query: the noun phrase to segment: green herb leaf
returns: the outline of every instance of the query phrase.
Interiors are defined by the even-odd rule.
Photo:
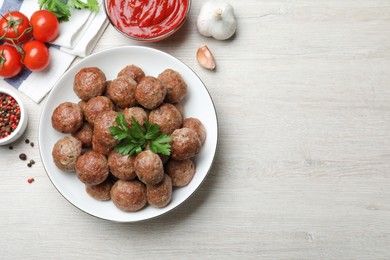
[[[121,142],[115,147],[115,151],[116,151],[122,155],[133,155],[135,152],[138,145],[127,140]]]
[[[129,130],[128,129],[128,127],[123,113],[119,113],[115,120],[115,121],[120,128],[125,131]]]
[[[160,135],[160,131],[158,125],[156,124],[149,124],[151,123],[147,121],[145,125],[146,131],[147,132],[145,136],[146,139],[151,140],[156,138]]]
[[[109,130],[111,134],[114,138],[114,139],[118,140],[122,140],[126,138],[127,137],[127,133],[125,132],[120,128],[116,126],[113,126],[109,127]]]
[[[99,4],[97,0],[89,0],[85,3],[79,0],[70,0],[66,1],[62,0],[38,0],[39,8],[40,9],[45,9],[55,14],[57,18],[60,22],[69,21],[69,19],[71,15],[70,8],[81,9],[89,9],[95,12],[99,12]]]
[[[164,155],[168,155],[169,156],[171,151],[170,148],[171,147],[169,143],[172,139],[170,136],[163,134],[162,134],[150,142],[150,149],[155,153],[160,153]]]
[[[68,0],[68,6],[74,8],[79,9],[83,9],[87,8],[90,9],[95,12],[98,12],[99,8],[99,4],[97,0],[88,0],[87,3],[85,3],[79,0]]]
[[[122,155],[130,155],[130,156],[141,153],[146,147],[148,139],[150,142],[150,150],[156,153],[160,153],[166,155],[170,155],[170,146],[169,142],[172,140],[171,137],[161,133],[158,124],[152,124],[148,121],[146,121],[143,127],[132,117],[131,122],[131,127],[129,128],[124,117],[123,113],[119,113],[115,120],[117,126],[111,126],[109,129],[111,134],[115,139],[120,141],[118,145],[114,149]]]
[[[131,122],[131,130],[130,134],[134,139],[139,140],[145,140],[144,132],[141,125],[132,117]]]
[[[66,3],[60,0],[38,0],[39,8],[42,9],[46,9],[51,12],[55,14],[57,18],[60,22],[67,21],[68,21],[71,15],[69,7]]]

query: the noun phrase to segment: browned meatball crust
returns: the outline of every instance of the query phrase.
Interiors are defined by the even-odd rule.
[[[168,103],[164,103],[164,104],[157,108],[151,111],[149,115],[149,121],[158,125],[162,133],[169,135],[176,129],[180,128],[182,124],[182,117],[180,113],[174,105]]]
[[[164,174],[163,163],[158,155],[149,150],[145,150],[136,156],[134,163],[134,167],[137,177],[138,175],[139,180],[146,184],[150,184],[153,185],[157,184],[163,180]]]
[[[84,110],[86,106],[87,102],[82,100],[81,99],[78,103],[79,106],[84,116]]]
[[[109,170],[107,160],[105,156],[99,153],[93,151],[89,151],[79,157],[76,163],[76,168],[75,166],[77,176],[82,183],[89,185],[97,185],[101,183],[106,180],[109,174]]]
[[[96,67],[90,67],[88,68],[84,68],[79,71],[76,75],[74,79],[73,87],[74,91],[79,98],[86,101],[93,97],[100,96],[105,91],[106,85],[106,77],[104,73],[100,69]]]
[[[136,176],[134,168],[134,163],[135,157],[134,157],[127,155],[122,155],[115,151],[112,151],[109,155],[108,159],[108,163],[109,169],[112,174],[119,179],[124,180],[131,180],[135,178]]]
[[[166,88],[163,85],[160,80],[159,80],[154,77],[150,76],[145,76],[136,87],[135,96],[136,99],[139,104],[148,109],[153,109],[157,107],[163,103],[165,96],[167,92]]]
[[[82,143],[77,139],[71,136],[65,136],[57,141],[54,146],[52,152],[53,159],[56,166],[60,169],[66,171],[74,171],[77,160],[81,154],[82,148]]]
[[[146,194],[148,203],[154,207],[161,208],[167,206],[171,200],[172,196],[172,185],[171,178],[167,175],[165,174],[163,179],[159,184],[155,185],[147,185],[146,188]]]
[[[65,133],[74,133],[80,128],[83,123],[83,116],[82,111],[79,105],[71,102],[65,102],[57,106],[53,112],[51,119],[53,128],[60,132]]]
[[[172,139],[171,144],[171,158],[178,160],[184,160],[193,157],[199,153],[201,147],[201,143],[197,134],[193,129],[187,128],[181,128],[174,131],[171,136]]]
[[[115,104],[122,108],[131,107],[136,105],[135,92],[137,84],[137,82],[131,78],[123,76],[115,79],[108,85],[106,94],[114,103]]]
[[[184,107],[181,103],[175,103],[174,105],[180,113],[182,117],[183,120],[185,118]]]
[[[78,129],[79,130],[71,135],[76,138],[82,142],[82,146],[85,148],[91,147],[92,145],[92,140],[93,130],[90,124],[86,122],[84,122],[82,126]]]
[[[101,112],[114,110],[114,105],[111,100],[107,97],[103,96],[98,96],[90,99],[87,103],[84,109],[84,115],[86,120],[93,126],[96,118],[98,114],[102,113]]]
[[[196,118],[186,118],[183,122],[182,128],[190,128],[194,130],[197,134],[199,138],[202,146],[206,138],[206,130],[204,126],[200,120]]]
[[[95,137],[95,134],[93,134],[92,139],[92,150],[98,153],[100,153],[106,156],[108,156],[112,150],[111,148],[103,145],[99,142],[98,138]]]
[[[183,79],[179,73],[171,69],[167,69],[162,72],[162,73],[158,75],[158,78],[163,84],[166,88],[167,89],[167,93],[165,98],[165,102],[172,103],[177,103],[183,100],[187,93],[187,86]]]
[[[170,176],[172,181],[172,185],[176,187],[183,187],[189,184],[195,174],[196,170],[195,164],[194,164],[192,160],[188,159],[180,161],[174,160],[175,159],[170,159],[167,163],[165,167],[165,169],[166,173]]]
[[[118,180],[111,189],[111,198],[113,202],[120,210],[128,212],[133,212],[137,211],[141,209],[145,206],[147,202],[146,193],[146,188],[144,184],[139,181],[135,180],[131,181]]]
[[[115,120],[118,114],[117,112],[113,111],[106,111],[99,114],[98,115],[95,119],[94,128],[94,135],[98,142],[103,145],[109,148],[111,148],[115,146],[118,142],[113,137],[109,129],[112,126],[116,126],[116,124]]]
[[[142,127],[148,118],[148,115],[144,109],[140,107],[130,107],[132,108],[127,108],[122,111],[123,114],[125,118],[126,122],[129,127],[131,127],[132,123],[131,122],[132,116]]]
[[[113,185],[113,183],[108,177],[105,181],[97,185],[86,185],[86,192],[92,197],[97,200],[103,201],[107,201],[111,199],[111,194],[110,192]]]
[[[131,78],[134,80],[138,83],[142,80],[143,77],[145,77],[145,74],[142,69],[134,65],[129,65],[124,68],[118,73],[117,77],[126,76]]]

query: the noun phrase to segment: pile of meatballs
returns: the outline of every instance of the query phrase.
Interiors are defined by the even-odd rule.
[[[173,187],[182,187],[188,185],[195,173],[195,165],[191,158],[198,154],[206,138],[206,130],[201,121],[195,118],[184,118],[183,106],[179,103],[187,96],[187,86],[180,74],[175,70],[167,69],[160,73],[157,78],[152,76],[146,76],[142,69],[134,65],[129,65],[122,69],[114,80],[107,80],[103,71],[96,67],[83,68],[75,76],[73,84],[73,90],[80,99],[79,103],[65,102],[57,106],[53,112],[51,120],[53,128],[62,133],[70,134],[58,140],[53,147],[52,154],[55,165],[61,170],[69,172],[75,172],[79,180],[85,184],[86,192],[95,199],[103,201],[111,200],[121,211],[132,212],[139,211],[148,204],[154,207],[161,208],[169,204],[172,198]],[[161,132],[172,137],[170,156],[155,153],[147,148],[136,156],[122,155],[114,149],[118,142],[112,135],[109,128],[117,125],[115,120],[119,112],[124,114],[127,125],[131,127],[133,117],[142,126],[148,119],[150,123],[159,125]]]

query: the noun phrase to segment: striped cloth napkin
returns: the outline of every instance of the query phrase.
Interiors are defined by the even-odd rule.
[[[50,44],[49,48],[51,60],[48,68],[40,72],[32,72],[24,68],[18,76],[8,79],[0,79],[0,85],[4,84],[8,84],[17,89],[24,94],[37,103],[39,103],[51,89],[68,68],[73,61],[77,56],[84,57],[90,54],[108,24],[108,21],[105,14],[102,0],[98,0],[100,4],[100,10],[96,13],[86,9],[79,10],[75,9],[71,9],[71,16],[69,21],[60,23],[60,28],[59,35],[54,42]],[[4,14],[9,11],[18,10],[25,14],[27,17],[31,17],[32,13],[39,9],[38,0],[0,0],[0,14]]]

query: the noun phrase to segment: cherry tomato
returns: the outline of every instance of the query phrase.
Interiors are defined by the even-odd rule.
[[[0,21],[0,38],[4,39],[6,42],[10,43],[14,42],[15,43],[20,43],[26,41],[31,35],[31,28],[29,20],[24,14],[18,11],[11,11],[1,16]]]
[[[16,48],[10,45],[1,45],[0,48],[0,76],[6,78],[10,78],[15,76],[21,72],[23,66],[21,61],[22,57],[20,53],[16,50]]]
[[[32,26],[33,30],[33,37],[37,40],[41,41],[42,42],[50,42],[54,40],[58,35],[59,31],[59,22],[57,18],[52,12],[45,10],[40,10],[33,13],[30,19],[30,22]]]
[[[28,42],[23,46],[23,50],[25,53],[23,61],[24,64],[29,70],[34,71],[41,71],[43,70],[49,65],[50,61],[50,54],[48,49],[45,44],[39,41],[33,40]]]

